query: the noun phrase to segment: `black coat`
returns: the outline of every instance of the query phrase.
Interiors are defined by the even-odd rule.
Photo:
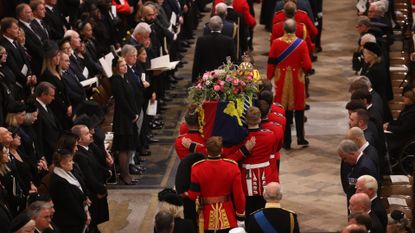
[[[84,88],[81,84],[79,80],[72,70],[68,70],[63,72],[62,76],[62,80],[64,84],[66,93],[69,100],[73,107],[74,111],[78,105],[85,102],[87,98],[86,92]]]
[[[405,106],[403,110],[400,113],[397,119],[390,122],[388,128],[388,130],[392,132],[392,134],[401,140],[402,144],[406,143],[408,140],[415,137],[415,130],[414,132],[415,126],[415,104],[413,104],[409,106]]]
[[[174,226],[173,233],[196,233],[195,227],[192,221],[188,219],[176,218],[174,220]]]
[[[13,97],[12,92],[7,84],[6,80],[5,79],[1,70],[0,71],[0,126],[4,126],[7,113],[8,105],[9,107],[12,103],[13,105],[15,101]]]
[[[38,140],[38,156],[43,157],[44,155],[49,165],[52,161],[52,157],[56,147],[57,142],[61,134],[62,130],[60,124],[56,120],[54,115],[50,107],[47,112],[37,101],[35,103],[38,109],[38,118],[33,125],[36,136]],[[44,136],[47,135],[47,137]]]
[[[44,57],[43,46],[43,41],[29,28],[25,25],[19,21],[19,26],[23,29],[25,33],[26,39],[25,47],[26,47],[32,59],[31,60],[31,66],[34,74],[39,75],[42,67],[43,57]]]
[[[355,188],[355,184],[358,178],[363,175],[369,175],[379,180],[379,175],[377,169],[371,159],[370,159],[366,156],[363,154],[354,166],[353,166],[351,171],[349,175],[348,174],[349,185],[347,194],[349,198],[348,199],[354,194],[356,190]]]
[[[379,197],[376,197],[371,203],[371,211],[376,215],[384,230],[386,231],[387,223],[388,225],[388,220],[387,213],[385,207],[382,203]]]
[[[374,212],[370,212],[369,215],[371,219],[372,228],[371,226],[370,231],[372,233],[385,233],[385,229],[382,225],[376,214]]]
[[[72,125],[71,119],[68,117],[67,112],[67,108],[72,105],[71,104],[68,97],[67,98],[66,89],[64,83],[60,78],[53,75],[49,70],[45,70],[39,78],[39,82],[45,81],[50,83],[54,85],[55,87],[55,97],[53,101],[51,102],[50,107],[52,110],[57,120],[64,130],[70,129]]]
[[[111,77],[112,87],[112,91],[114,98],[115,104],[114,108],[113,125],[113,130],[114,134],[127,135],[133,135],[137,133],[133,128],[134,123],[132,121],[139,113],[137,109],[137,105],[135,101],[135,97],[132,83],[129,80],[118,75],[114,75]]]
[[[300,232],[297,218],[297,214],[289,210],[281,208],[263,208],[251,214],[250,215],[247,222],[246,231],[250,233],[260,233],[264,232],[260,227],[257,222],[254,216],[257,212],[262,211],[265,217],[272,226],[279,233],[289,233],[291,232],[296,233]],[[290,214],[294,217],[294,229],[291,229]]]
[[[46,12],[44,20],[48,25],[48,32],[51,40],[59,40],[63,38],[65,32],[64,29],[65,25],[66,27],[66,22],[63,16],[60,11],[57,7],[54,7],[51,11],[47,6],[46,8]]]
[[[192,81],[196,81],[197,78],[205,72],[213,70],[226,63],[226,58],[230,57],[234,62],[235,48],[233,39],[216,32],[212,32],[211,34],[204,36],[198,38],[196,44],[192,74]]]
[[[97,194],[103,195],[107,195],[106,180],[110,175],[108,169],[104,167],[97,161],[95,156],[91,149],[87,150],[83,147],[78,145],[78,150],[75,155],[75,161],[79,166],[85,178],[85,182],[92,202],[90,209],[92,222],[94,226],[95,225],[105,222],[109,220],[109,212],[108,207],[107,196],[100,199],[97,196]]]
[[[11,213],[4,199],[3,189],[4,188],[0,187],[0,232],[4,233],[8,233],[10,232],[9,229],[10,224],[13,218]]]
[[[377,92],[372,89],[370,92],[372,99],[371,101],[373,110],[369,110],[370,112],[373,111],[375,112],[376,116],[378,116],[380,115],[383,120],[384,118],[384,112],[383,105],[383,101],[381,97]],[[380,121],[380,123],[383,123],[383,121]]]
[[[240,49],[243,53],[243,51],[247,51],[248,48],[247,43],[249,35],[248,28],[248,27],[245,22],[243,15],[237,12],[232,8],[228,7],[227,10],[227,14],[226,19],[238,25],[239,27],[239,31]]]
[[[53,218],[53,222],[58,226],[61,231],[66,230],[65,232],[72,232],[68,230],[70,230],[74,233],[81,233],[87,218],[86,214],[84,210],[84,202],[86,199],[86,195],[77,187],[71,184],[64,179],[53,173],[52,173],[50,182],[49,191],[51,197],[54,203],[55,213]]]
[[[369,158],[373,162],[376,167],[379,174],[381,166],[380,166],[381,164],[379,156],[375,147],[369,144],[363,151],[364,155],[365,156]]]
[[[376,63],[371,66],[367,66],[366,70],[362,71],[361,75],[367,76],[371,82],[373,90],[377,92],[382,98],[383,102],[387,102],[386,96],[387,90],[387,88],[391,88],[391,84],[389,83],[388,85],[387,80],[387,72],[388,72],[386,68],[382,62],[378,62],[380,63]]]
[[[142,110],[145,103],[145,99],[144,94],[145,90],[141,80],[141,74],[131,67],[128,67],[128,71],[125,77],[130,80],[130,83],[133,84],[134,88],[133,88],[135,96],[135,101],[137,106],[137,110],[140,111]]]

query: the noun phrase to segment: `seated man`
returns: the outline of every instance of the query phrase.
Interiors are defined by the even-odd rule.
[[[415,87],[406,86],[404,89],[402,96],[403,96],[403,102],[405,106],[403,110],[400,113],[397,119],[384,124],[383,126],[384,130],[391,132],[385,135],[388,143],[389,149],[390,154],[394,155],[398,153],[401,148],[411,139],[415,138],[415,131],[413,130],[415,127]]]

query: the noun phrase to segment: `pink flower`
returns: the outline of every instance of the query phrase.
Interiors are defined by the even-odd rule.
[[[238,79],[234,79],[232,82],[234,86],[238,85],[239,81]]]
[[[215,85],[214,87],[214,91],[220,91],[221,89],[222,88],[218,85]]]
[[[225,83],[223,80],[221,80],[217,83],[219,83],[219,85],[223,87]]]
[[[228,82],[232,82],[233,78],[231,76],[227,75],[226,78],[227,83]]]
[[[251,76],[247,76],[248,81],[249,80],[252,80],[254,78]]]
[[[246,84],[244,81],[240,81],[240,85],[243,86],[247,85]]]
[[[239,89],[238,88],[234,88],[233,91],[234,94],[238,94],[239,93]]]

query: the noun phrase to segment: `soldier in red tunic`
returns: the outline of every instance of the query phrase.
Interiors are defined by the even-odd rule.
[[[267,70],[267,77],[269,80],[274,79],[275,87],[275,101],[281,103],[284,107],[286,111],[286,117],[289,122],[293,115],[294,110],[295,112],[295,122],[297,134],[297,143],[300,145],[308,145],[308,141],[305,140],[304,125],[305,93],[305,80],[304,73],[310,71],[312,66],[307,46],[305,42],[295,36],[296,24],[294,20],[288,19],[284,24],[284,36],[273,41],[270,51]],[[284,149],[290,149],[291,145],[291,133],[290,124],[286,124],[284,140]]]
[[[176,152],[180,159],[181,160],[187,155],[196,151],[194,147],[200,145],[198,146],[203,147],[205,146],[205,140],[201,134],[199,130],[198,114],[197,111],[188,111],[185,117],[185,121],[187,128],[187,132],[183,134],[179,135],[179,136],[176,140],[175,144]],[[186,148],[183,144],[182,142],[183,138],[187,138],[189,139],[194,143],[195,143],[193,147]]]
[[[247,215],[265,206],[265,202],[262,196],[263,186],[272,181],[278,181],[276,174],[275,166],[270,165],[276,161],[272,162],[271,157],[277,149],[277,143],[273,132],[267,129],[260,128],[259,125],[261,121],[261,115],[260,110],[256,107],[251,107],[247,110],[246,121],[249,132],[246,140],[250,140],[251,138],[255,138],[256,142],[249,155],[247,156],[231,156],[227,157],[230,158],[241,163],[242,185],[247,200],[246,209]]]
[[[237,226],[243,226],[245,214],[245,197],[242,189],[241,180],[241,173],[236,162],[232,160],[221,158],[222,144],[222,139],[219,137],[212,137],[207,140],[206,144],[208,155],[207,159],[198,162],[193,165],[191,172],[191,182],[189,190],[186,194],[191,200],[195,200],[199,198],[200,205],[199,224],[199,229],[204,229],[204,232],[211,232],[224,233]]]

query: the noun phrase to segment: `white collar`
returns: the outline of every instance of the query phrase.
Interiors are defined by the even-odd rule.
[[[360,153],[356,160],[356,165],[361,157],[362,157],[363,153],[364,152],[360,152]]]
[[[80,146],[87,150],[88,152],[89,148],[88,146],[80,145],[79,143],[79,147]]]
[[[8,40],[8,41],[14,45],[14,41],[16,40],[14,40],[9,37],[5,35],[2,36]]]
[[[36,98],[36,100],[47,112],[47,105],[38,98]]]
[[[371,200],[372,203],[373,201],[373,200],[377,198],[377,194],[375,193],[374,197],[373,197],[369,200]]]
[[[20,22],[26,26],[30,29],[32,29],[30,25],[30,22],[26,22],[22,20],[19,19],[19,23]]]
[[[368,110],[372,107],[372,103],[370,104],[365,108]]]
[[[42,28],[43,26],[41,20],[42,19],[39,19],[35,17],[34,16],[34,20],[35,20],[39,23]]]
[[[79,190],[83,192],[83,190],[79,182],[76,178],[71,172],[67,172],[61,168],[59,167],[54,167],[53,173],[60,177],[64,179],[69,183],[72,185],[76,186]]]
[[[211,30],[211,33],[223,33],[220,31],[215,31]]]
[[[369,142],[367,140],[366,143],[362,145],[359,149],[359,150],[362,154],[364,150],[369,146]]]
[[[53,6],[51,6],[47,4],[44,5],[48,8],[48,9],[52,11],[53,10]]]

